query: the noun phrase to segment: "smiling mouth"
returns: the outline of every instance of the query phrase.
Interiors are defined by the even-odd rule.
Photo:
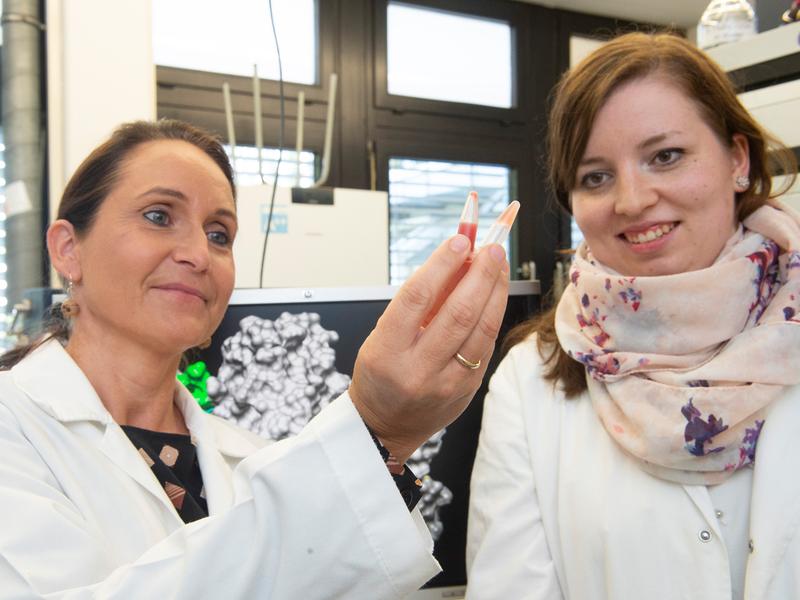
[[[159,286],[156,288],[164,291],[176,293],[197,298],[202,301],[206,303],[206,298],[197,290],[183,286],[177,285],[168,285],[164,286]]]
[[[677,225],[677,223],[669,223],[652,227],[645,231],[634,233],[623,233],[622,236],[628,242],[635,245],[651,242],[671,232]]]

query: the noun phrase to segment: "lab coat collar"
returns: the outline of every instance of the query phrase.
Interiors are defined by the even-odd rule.
[[[244,430],[234,426],[215,416],[207,414],[199,405],[197,401],[183,385],[176,381],[177,388],[176,401],[183,415],[195,443],[204,442],[212,443],[223,455],[236,459],[243,459],[265,444],[264,440]]]
[[[93,443],[113,461],[158,498],[179,519],[153,474],[132,446],[123,431],[117,425],[83,372],[57,340],[48,340],[12,368],[11,373],[15,383],[33,402],[49,415],[64,423],[83,421],[95,422],[103,426]],[[249,455],[265,443],[256,436],[205,413],[185,387],[176,380],[176,400],[197,448],[210,514],[222,512],[233,504],[231,469],[224,458],[240,459]]]
[[[120,427],[116,424],[83,372],[58,341],[49,339],[12,368],[11,373],[15,383],[28,397],[31,401],[45,412],[66,425],[81,421],[99,424],[97,428],[82,428],[80,434],[86,441],[92,443],[110,460],[154,496],[174,518],[176,526],[181,523],[180,518],[149,467],[136,450]]]
[[[232,473],[231,468],[224,458],[243,459],[265,444],[264,440],[244,430],[235,427],[219,418],[205,413],[190,393],[182,384],[178,384],[176,400],[192,436],[193,442],[197,448],[198,458],[203,476],[203,485],[210,515],[219,514],[229,509],[234,504]]]
[[[41,409],[61,422],[92,421],[105,425],[115,422],[81,369],[57,340],[47,340],[11,369],[15,384]],[[187,389],[176,380],[176,401],[184,417],[187,426],[195,440],[203,440],[216,446],[221,453],[232,458],[245,458],[259,446],[253,443],[254,438],[205,413]]]
[[[48,414],[61,422],[94,421],[106,425],[114,421],[84,373],[58,341],[52,338],[42,344],[11,369],[11,374],[16,385],[37,405]]]

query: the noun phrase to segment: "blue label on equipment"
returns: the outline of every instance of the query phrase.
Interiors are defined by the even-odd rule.
[[[288,215],[285,213],[277,212],[273,212],[270,227],[270,233],[275,234],[288,233]],[[261,220],[260,229],[262,233],[266,232],[268,220],[269,220],[269,212],[266,207],[261,214]]]

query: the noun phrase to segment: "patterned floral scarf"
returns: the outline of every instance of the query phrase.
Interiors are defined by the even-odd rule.
[[[579,248],[570,271],[570,281],[556,309],[556,331],[561,345],[571,357],[585,365],[591,401],[609,435],[628,453],[640,461],[642,468],[660,478],[685,484],[716,484],[735,470],[753,464],[766,409],[789,386],[800,383],[800,217],[777,203],[758,209],[739,227],[713,265],[705,269],[668,276],[623,277],[596,261],[584,243]]]

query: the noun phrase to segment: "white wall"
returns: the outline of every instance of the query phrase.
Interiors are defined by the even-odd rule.
[[[151,29],[152,0],[47,0],[48,123],[49,133],[49,192],[51,221],[57,210],[58,200],[69,177],[87,154],[123,122],[138,119],[154,119],[156,115],[156,80],[152,56]]]

